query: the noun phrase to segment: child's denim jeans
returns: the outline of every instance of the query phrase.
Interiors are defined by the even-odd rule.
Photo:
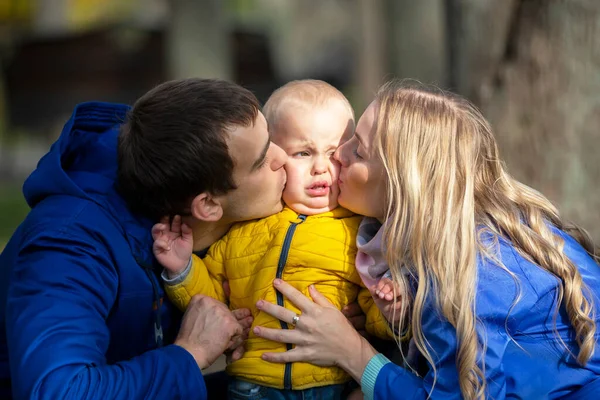
[[[286,390],[267,387],[237,379],[231,378],[228,389],[228,400],[304,400],[343,399],[348,393],[349,384],[341,384],[318,387],[302,390]]]

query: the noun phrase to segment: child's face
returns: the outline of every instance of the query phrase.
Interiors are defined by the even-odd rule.
[[[332,158],[336,149],[352,135],[354,128],[354,123],[351,113],[342,101],[333,100],[325,105],[313,107],[309,106],[290,109],[283,112],[272,133],[272,140],[286,152],[288,157],[285,167],[287,174],[287,183],[283,193],[283,200],[291,208],[299,213],[312,215],[332,210],[337,207],[339,190],[338,185],[339,163]]]

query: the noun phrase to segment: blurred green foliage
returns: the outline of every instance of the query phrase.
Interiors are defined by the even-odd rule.
[[[20,186],[13,184],[6,184],[0,183],[0,249],[2,249],[5,245],[14,231],[28,213],[29,208],[23,197]]]

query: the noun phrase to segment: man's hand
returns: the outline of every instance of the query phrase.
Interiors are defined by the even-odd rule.
[[[243,328],[242,338],[243,342],[248,338],[249,331],[251,327],[253,322],[253,318],[250,310],[245,308],[237,309],[232,311],[234,316],[242,326]],[[241,359],[245,351],[244,343],[243,343],[238,346],[232,348],[230,347],[226,353],[227,357],[227,364]]]
[[[193,250],[193,242],[192,231],[190,227],[183,223],[180,216],[175,216],[171,224],[168,217],[162,218],[160,223],[154,225],[152,229],[153,245],[153,252],[156,258],[159,262],[167,271],[168,276],[172,278],[184,271],[188,264]]]
[[[188,351],[194,358],[200,369],[208,367],[222,354],[228,349],[234,349],[243,344],[244,327],[236,318],[226,305],[212,298],[200,295],[196,295],[192,298],[184,315],[179,333],[175,343]],[[241,317],[243,321],[246,317]]]

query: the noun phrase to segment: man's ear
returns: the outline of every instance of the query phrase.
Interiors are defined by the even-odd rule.
[[[201,193],[192,200],[191,207],[191,213],[193,217],[199,220],[207,222],[215,222],[220,220],[223,215],[223,208],[219,199],[207,193]]]

